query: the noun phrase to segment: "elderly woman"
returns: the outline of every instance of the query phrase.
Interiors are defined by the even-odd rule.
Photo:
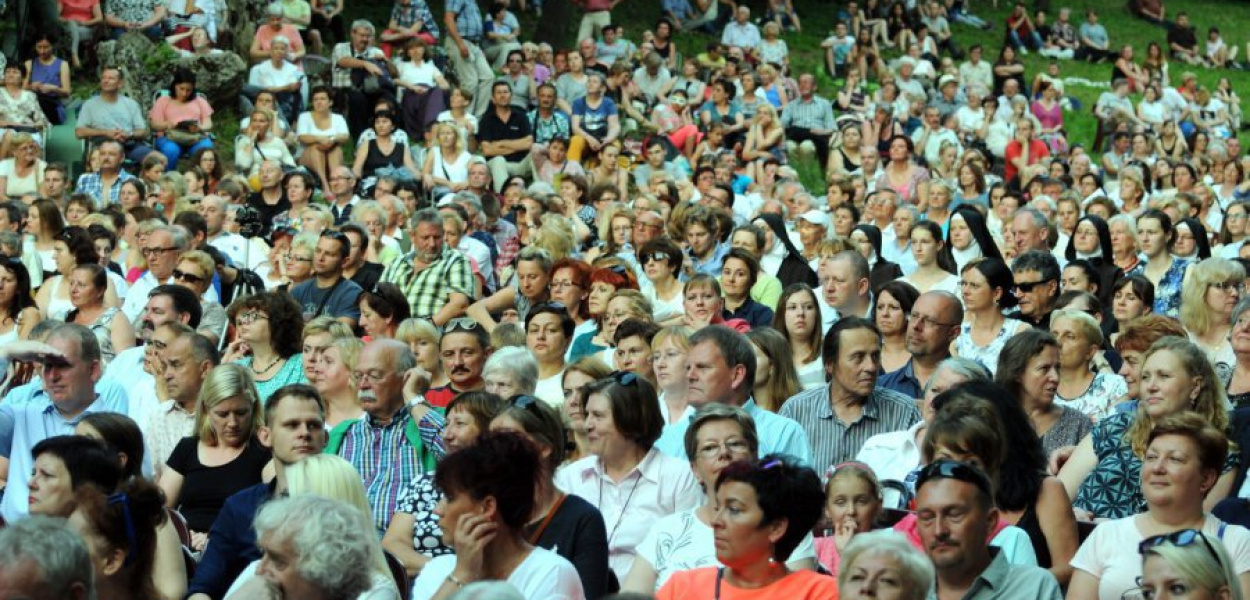
[[[19,133],[13,136],[10,145],[13,155],[0,161],[0,199],[17,200],[28,194],[39,195],[46,165],[41,156],[40,144],[31,136],[25,133]]]
[[[565,357],[575,329],[574,322],[562,304],[551,302],[546,302],[534,306],[527,314],[524,321],[526,340],[526,346],[532,354],[537,367],[536,382],[531,393],[550,405],[559,407],[564,403],[563,376],[566,363]]]
[[[809,598],[829,598],[837,594],[835,581],[807,569],[793,570],[784,562],[808,535],[820,516],[824,498],[819,479],[810,468],[791,464],[788,458],[770,455],[756,463],[748,458],[724,466],[714,485],[717,511],[710,515],[710,524],[717,533],[716,559],[723,566],[698,568],[673,574],[656,594],[660,600],[709,596],[723,587],[738,595],[748,590],[766,597]],[[728,451],[728,442],[717,443]]]
[[[352,374],[364,342],[355,338],[340,338],[333,341],[316,355],[314,373],[310,378],[313,386],[322,396],[326,409],[325,427],[332,432],[360,418],[364,413],[359,400],[359,392]]]
[[[1220,430],[1226,429],[1229,419],[1226,407],[1227,398],[1212,367],[1199,347],[1183,338],[1165,337],[1155,342],[1143,356],[1137,388],[1140,400],[1135,411],[1117,413],[1099,421],[1089,436],[1082,440],[1060,471],[1059,475],[1080,517],[1123,518],[1131,515],[1144,503],[1143,485],[1139,485],[1151,431],[1165,418],[1186,411],[1194,412]],[[1206,502],[1211,506],[1229,494],[1236,473],[1226,465],[1213,488],[1209,487]]]
[[[689,468],[679,460],[662,455],[654,446],[662,431],[663,423],[655,390],[649,382],[631,373],[618,372],[611,377],[596,381],[587,388],[584,409],[590,456],[571,464],[557,474],[556,483],[564,491],[590,500],[606,517],[611,567],[618,579],[623,581],[633,562],[637,547],[645,535],[649,521],[692,507],[697,503],[699,494]]]
[[[534,545],[527,538],[527,527],[536,512],[536,500],[544,470],[538,447],[520,433],[487,433],[474,445],[446,456],[435,475],[438,486],[446,495],[437,508],[445,542],[457,549],[455,555],[446,555],[433,559],[424,567],[414,583],[413,596],[415,600],[446,600],[466,585],[480,580],[508,580],[525,598],[579,598],[585,595],[578,572],[566,559],[556,553]]]
[[[1105,370],[1093,371],[1091,365],[1103,346],[1104,338],[1098,321],[1085,312],[1073,310],[1057,310],[1051,315],[1050,330],[1059,345],[1058,360],[1058,385],[1054,399],[1061,405],[1074,409],[1095,422],[1112,414],[1116,404],[1128,390],[1122,377]],[[1076,439],[1084,437],[1085,430]],[[1054,449],[1059,446],[1051,446],[1048,450]]]
[[[419,574],[432,558],[453,553],[453,549],[445,540],[439,516],[435,511],[442,500],[442,492],[435,486],[435,473],[425,473],[412,480],[400,493],[396,509],[382,542],[384,548],[399,560],[410,577]],[[480,435],[488,431],[491,422],[507,406],[498,396],[484,392],[467,392],[456,397],[448,404],[443,438],[448,454],[440,466],[440,470],[458,452],[473,445]]]
[[[166,170],[174,170],[180,157],[185,154],[192,155],[202,150],[213,146],[213,140],[209,134],[213,127],[213,109],[204,97],[197,95],[195,74],[186,69],[175,69],[168,95],[161,95],[154,103],[149,114],[149,120],[156,135],[155,148],[168,159]]]
[[[928,597],[935,579],[934,568],[926,556],[908,543],[904,537],[890,530],[881,530],[856,535],[842,554],[842,560],[837,575],[839,586],[839,598],[843,600],[860,600],[886,598],[901,600],[923,600]]]
[[[1063,355],[1076,353],[1072,327],[1066,324],[1057,328],[1058,336],[1034,329],[1029,329],[1009,339],[1000,354],[995,378],[997,383],[1012,393],[1010,397],[1018,399],[1035,433],[1040,439],[1046,456],[1059,447],[1074,445],[1091,430],[1091,419],[1079,410],[1055,403],[1056,391],[1060,384],[1060,375]],[[1052,318],[1052,328],[1056,327]]]
[[[373,339],[395,339],[398,326],[410,316],[410,304],[398,286],[390,283],[378,283],[373,290],[367,290],[360,295],[358,302],[360,313],[360,328]]]
[[[241,131],[235,142],[235,165],[239,172],[254,175],[259,172],[261,165],[267,160],[274,160],[287,167],[295,167],[296,163],[285,141],[275,133],[273,124],[277,117],[273,111],[262,108],[257,108],[252,111],[248,125],[245,130]]]
[[[1069,598],[1112,600],[1137,587],[1143,573],[1141,560],[1123,550],[1154,540],[1158,536],[1176,535],[1178,529],[1195,530],[1220,541],[1229,551],[1231,571],[1236,574],[1237,580],[1228,584],[1238,586],[1243,597],[1250,591],[1250,533],[1240,527],[1228,527],[1204,509],[1204,501],[1219,493],[1219,481],[1229,453],[1229,443],[1220,425],[1206,422],[1202,416],[1189,412],[1182,412],[1160,419],[1145,436],[1145,449],[1138,479],[1145,508],[1145,512],[1138,512],[1139,504],[1134,504],[1127,515],[1101,524],[1082,545],[1072,562],[1075,572],[1068,593]]]
[[[1136,222],[1132,215],[1117,214],[1107,221],[1110,235],[1112,254],[1111,259],[1115,266],[1127,273],[1133,270],[1140,263]]]
[[[715,494],[705,494],[706,500],[700,505],[662,518],[652,524],[646,537],[638,547],[638,556],[622,585],[622,591],[653,595],[679,572],[711,566],[720,566],[712,523],[718,513]],[[717,404],[710,404],[700,409],[694,416],[684,440],[687,455],[691,457],[690,467],[702,489],[714,488],[723,470],[734,462],[754,460],[758,452],[758,439],[754,421],[743,409]],[[784,557],[787,567],[796,570],[813,568],[815,559],[813,540],[810,533],[793,542],[795,546]]]
[[[906,348],[905,340],[909,316],[913,305],[920,294],[912,285],[900,280],[889,283],[877,292],[871,317],[883,338],[881,361],[881,373],[889,373],[903,367],[912,357]]]
[[[482,372],[486,392],[505,398],[520,395],[533,395],[536,384],[538,372],[537,364],[529,350],[523,347],[509,346],[495,351],[485,363]]]
[[[264,556],[256,572],[265,579],[271,592],[280,600],[330,600],[360,597],[375,586],[374,579],[379,552],[369,519],[357,506],[315,494],[302,494],[269,502],[261,508],[254,521],[258,544]]]
[[[278,389],[290,383],[307,383],[303,368],[302,333],[304,323],[300,306],[287,294],[282,292],[263,292],[239,299],[229,307],[229,316],[236,326],[237,339],[228,345],[221,363],[236,362],[250,370],[261,398],[267,398]]]
[[[1215,368],[1218,375],[1225,377],[1236,361],[1229,339],[1232,327],[1231,315],[1241,297],[1246,277],[1245,269],[1236,261],[1220,258],[1212,258],[1198,262],[1191,268],[1181,295],[1180,320],[1189,333],[1190,339],[1202,349]]]
[[[575,565],[587,598],[601,597],[609,591],[607,534],[602,517],[596,508],[583,498],[560,491],[554,483],[554,474],[564,461],[567,449],[564,423],[557,408],[547,405],[532,396],[520,395],[512,398],[508,407],[492,420],[490,427],[491,432],[515,432],[527,438],[538,448],[541,458],[533,515],[527,530],[528,539],[537,546],[557,553]]]
[[[262,481],[262,475],[271,458],[269,450],[260,444],[256,435],[263,422],[261,403],[250,373],[243,366],[226,364],[216,367],[206,375],[196,403],[196,419],[192,436],[184,438],[177,444],[162,470],[159,483],[170,508],[177,508],[187,520],[195,550],[201,551],[207,542],[210,529],[227,498],[236,492]]]
[[[134,346],[135,342],[135,333],[130,322],[118,307],[105,305],[105,296],[108,289],[108,279],[105,268],[96,263],[76,265],[69,277],[70,300],[73,307],[65,316],[65,322],[83,325],[93,332],[100,344],[102,365],[107,365],[117,354]]]

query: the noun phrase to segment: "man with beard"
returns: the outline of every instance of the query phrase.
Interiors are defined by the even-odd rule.
[[[396,507],[400,491],[411,481],[435,468],[438,457],[442,454],[440,437],[443,423],[440,412],[432,410],[409,410],[403,395],[404,381],[408,371],[416,366],[415,356],[407,345],[396,340],[373,340],[363,348],[352,376],[358,387],[360,404],[365,413],[362,418],[345,422],[331,431],[327,452],[336,453],[354,466],[361,475],[379,536],[385,533]]]
[[[929,379],[943,360],[950,357],[951,344],[959,334],[963,316],[962,305],[957,297],[945,291],[931,291],[923,294],[916,300],[909,316],[905,336],[905,345],[912,358],[901,368],[893,372],[881,375],[877,382],[879,387],[896,391],[912,398],[920,398]]]
[[[118,203],[122,183],[135,177],[122,168],[123,153],[124,149],[120,142],[109,140],[100,143],[97,147],[98,168],[95,172],[85,173],[79,177],[77,184],[75,188],[78,192],[87,194],[99,205],[109,205]]]
[[[490,337],[485,328],[471,318],[461,318],[450,321],[440,341],[440,354],[444,373],[448,374],[449,385],[430,389],[414,401],[419,403],[426,402],[431,406],[443,408],[460,393],[482,389],[484,385],[482,374],[485,364],[491,353]]]
[[[184,437],[193,435],[196,416],[196,406],[201,387],[210,370],[220,364],[220,355],[214,343],[208,338],[192,331],[181,323],[171,322],[161,326],[154,337],[164,348],[161,356],[155,359],[160,361],[160,375],[167,400],[159,404],[147,423],[141,424],[150,459],[158,475],[179,441]]]
[[[306,457],[322,453],[326,446],[325,419],[325,405],[315,389],[305,384],[291,384],[278,389],[265,402],[263,413],[266,422],[257,432],[258,441],[272,451],[275,476],[272,481],[247,488],[229,497],[223,506],[209,534],[210,540],[188,585],[187,600],[222,600],[231,584],[247,566],[261,557],[252,523],[262,504],[286,494],[287,484],[285,469]]]
[[[411,305],[411,317],[429,319],[437,326],[441,326],[450,320],[463,314],[474,295],[474,281],[468,259],[462,253],[445,247],[444,242],[445,233],[443,219],[436,209],[427,208],[418,211],[411,220],[411,236],[413,240],[413,251],[392,261],[383,273],[382,281],[397,284]]]
[[[917,483],[916,510],[918,533],[924,549],[936,569],[936,588],[941,597],[990,599],[1036,598],[1040,600],[1059,600],[1062,596],[1058,582],[1048,571],[1036,566],[1010,564],[1005,553],[986,542],[1000,524],[999,510],[995,507],[989,478],[980,469],[965,463],[943,460],[930,464],[921,470]]]
[[[346,236],[349,242],[349,253],[343,263],[343,276],[356,283],[363,290],[372,290],[379,281],[384,270],[381,264],[366,261],[365,254],[369,241],[369,235],[365,228],[357,223],[349,222],[339,226],[339,230]]]
[[[828,385],[801,392],[787,401],[778,412],[798,422],[810,439],[814,460],[812,466],[820,473],[829,467],[854,458],[865,441],[873,435],[906,429],[921,418],[914,400],[902,394],[876,385],[879,373],[882,341],[880,334],[872,322],[861,317],[846,317],[834,324],[824,339],[822,353]]]
[[[361,315],[357,300],[363,290],[359,285],[343,276],[343,264],[350,252],[350,242],[345,233],[327,229],[320,234],[314,251],[313,268],[314,278],[291,287],[291,295],[301,306],[306,321],[322,315],[328,315],[354,328]]]
[[[167,323],[179,323],[191,329],[198,328],[202,315],[202,304],[191,289],[177,285],[169,284],[156,287],[148,294],[147,303],[139,319],[138,338],[140,344],[119,353],[109,363],[103,377],[104,381],[111,381],[127,387],[130,398],[128,415],[142,426],[148,423],[151,415],[163,399],[158,393],[155,377],[161,373],[160,354],[168,340],[153,344],[156,329]]]

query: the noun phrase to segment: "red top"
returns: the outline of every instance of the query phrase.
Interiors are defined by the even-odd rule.
[[[99,0],[61,0],[62,11],[61,16],[66,19],[78,22],[86,22],[92,19],[93,15],[93,8],[99,5]]]

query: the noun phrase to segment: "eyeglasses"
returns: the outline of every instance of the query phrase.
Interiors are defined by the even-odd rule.
[[[197,275],[193,275],[177,269],[173,271],[174,280],[183,280],[196,285],[203,283],[206,278]]]
[[[1186,529],[1170,533],[1149,537],[1138,544],[1138,552],[1143,555],[1152,548],[1166,543],[1179,547],[1185,547],[1193,545],[1201,541],[1211,555],[1222,568],[1223,564],[1218,553],[1202,531],[1193,529]]]
[[[146,258],[151,258],[156,255],[159,254],[176,250],[178,249],[175,247],[161,247],[159,248],[145,248],[141,250],[141,254]]]
[[[474,331],[479,328],[479,323],[475,319],[464,317],[449,320],[444,329],[444,334],[448,334],[457,331]]]
[[[299,256],[291,254],[285,255],[285,259],[290,262],[312,262],[312,257],[307,257]]]
[[[1012,287],[1016,292],[1025,294],[1033,292],[1036,287],[1054,281],[1051,279],[1044,279],[1036,282],[1018,282]]]
[[[932,479],[952,479],[976,485],[984,493],[993,496],[992,489],[988,478],[982,471],[962,462],[947,460],[939,460],[923,467],[917,479],[916,487],[917,491],[927,482]]]
[[[252,323],[258,320],[267,320],[268,316],[258,311],[247,311],[249,312],[240,313],[236,319],[238,324],[245,325]]]
[[[726,453],[732,456],[739,455],[750,454],[750,448],[748,444],[744,439],[738,438],[734,438],[721,442],[709,442],[702,445],[696,450],[699,457],[707,459],[714,459]]]
[[[1217,282],[1209,284],[1210,288],[1218,289],[1224,292],[1235,292],[1239,293],[1243,291],[1244,287],[1243,282],[1237,281],[1226,281],[1222,282]]]
[[[388,373],[381,370],[371,370],[366,372],[354,371],[351,375],[352,381],[358,385],[367,381],[373,384],[379,383],[387,377]]]
[[[107,497],[107,505],[120,505],[122,508],[123,517],[128,543],[124,560],[123,566],[129,566],[132,561],[133,550],[137,544],[134,523],[130,509],[128,495],[122,492],[118,492]]]
[[[951,327],[956,325],[959,323],[947,323],[941,322],[931,317],[913,311],[908,314],[909,322],[914,323],[920,323],[924,328]]]

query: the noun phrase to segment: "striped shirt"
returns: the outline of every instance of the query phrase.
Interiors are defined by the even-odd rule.
[[[814,94],[810,100],[796,99],[789,102],[782,111],[781,120],[783,127],[795,127],[801,129],[831,131],[835,130],[835,123],[832,105],[830,101]]]
[[[337,453],[355,467],[361,476],[379,534],[384,534],[396,509],[400,493],[406,485],[424,472],[417,449],[410,444],[404,432],[412,418],[406,406],[387,425],[378,425],[372,416],[366,413],[347,430]]]
[[[469,260],[461,252],[444,248],[441,258],[418,272],[414,272],[415,251],[394,259],[383,272],[381,280],[398,286],[410,303],[412,318],[430,318],[450,302],[452,293],[458,293],[472,298],[474,286]]]
[[[850,423],[845,423],[835,415],[830,398],[829,385],[801,392],[787,401],[778,412],[783,416],[793,419],[803,428],[812,445],[813,466],[820,475],[830,466],[853,459],[867,440],[874,435],[907,429],[920,419],[920,414],[913,400],[895,391],[878,387],[866,399],[860,418]]]

